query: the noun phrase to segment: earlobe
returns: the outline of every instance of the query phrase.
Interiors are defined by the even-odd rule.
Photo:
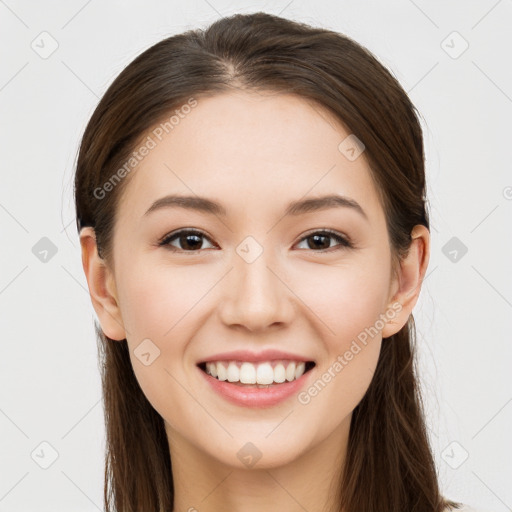
[[[88,284],[91,300],[101,325],[103,333],[110,338],[116,340],[122,340],[126,338],[126,334],[122,320],[120,309],[118,303],[114,279],[112,273],[104,261],[98,254],[95,233],[93,227],[83,227],[80,232],[80,241],[82,252],[82,263]]]
[[[392,304],[397,312],[386,324],[382,331],[382,337],[386,338],[395,334],[406,324],[419,297],[421,287],[428,265],[430,253],[430,234],[428,229],[422,225],[418,225],[413,228],[411,235],[412,240],[408,255],[401,260],[397,278],[393,284],[396,290],[387,309],[390,309]],[[401,304],[400,308],[396,307],[396,303]]]

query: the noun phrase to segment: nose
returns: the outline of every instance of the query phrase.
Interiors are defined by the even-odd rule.
[[[294,311],[293,300],[293,294],[278,270],[271,267],[276,267],[275,260],[271,263],[265,256],[265,250],[256,260],[250,263],[235,255],[234,267],[224,281],[221,304],[218,310],[221,320],[226,326],[244,328],[252,332],[259,332],[264,331],[272,327],[282,327],[290,322]]]

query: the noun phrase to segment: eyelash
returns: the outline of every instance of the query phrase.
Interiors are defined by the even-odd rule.
[[[316,253],[321,253],[332,252],[343,249],[351,249],[356,248],[349,238],[342,236],[336,232],[328,229],[324,229],[322,230],[314,231],[307,234],[307,235],[300,239],[299,243],[315,235],[327,235],[339,242],[339,245],[334,248],[331,247],[327,249],[317,250],[312,249],[310,250]],[[177,248],[170,245],[170,242],[185,234],[194,235],[205,238],[211,243],[213,244],[209,237],[204,233],[200,231],[192,229],[183,229],[164,236],[158,243],[158,246],[164,246],[173,252],[196,253],[207,249],[191,250],[186,250]]]

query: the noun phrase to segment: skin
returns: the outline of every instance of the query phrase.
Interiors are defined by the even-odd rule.
[[[260,94],[239,91],[198,99],[198,104],[143,160],[129,178],[119,204],[111,266],[98,257],[93,229],[84,227],[80,235],[83,265],[92,301],[104,333],[114,340],[127,340],[136,377],[147,398],[164,419],[170,447],[175,487],[174,511],[324,511],[333,506],[330,485],[336,485],[345,457],[351,416],[371,382],[382,342],[404,326],[417,300],[429,258],[429,231],[423,226],[414,227],[410,252],[394,276],[385,218],[364,154],[351,162],[337,148],[349,132],[323,108],[290,94]],[[309,375],[308,386],[321,377],[364,329],[374,325],[380,314],[389,311],[393,302],[402,308],[308,404],[301,404],[295,395],[278,405],[262,409],[246,408],[231,404],[211,390],[195,366],[201,359],[227,350],[277,348],[306,356],[317,363]],[[347,207],[283,217],[286,205],[291,201],[335,192],[359,202],[369,219]],[[228,211],[227,218],[178,208],[167,208],[143,215],[154,201],[170,193],[205,196],[221,203]],[[194,228],[206,233],[197,251],[175,239],[172,244],[180,253],[157,245],[159,239],[180,228]],[[264,252],[250,264],[236,253],[236,248],[249,234],[259,243]],[[160,355],[147,367],[134,355],[134,349],[147,337],[160,349]],[[332,237],[316,247],[310,236],[326,227],[350,238],[356,248],[345,248]],[[236,454],[249,441],[263,454],[255,466],[247,467]]]

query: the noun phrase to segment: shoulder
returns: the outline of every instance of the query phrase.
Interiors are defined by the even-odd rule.
[[[461,508],[454,508],[446,507],[443,512],[488,512],[481,509],[477,509],[469,505],[465,504],[461,504]]]

